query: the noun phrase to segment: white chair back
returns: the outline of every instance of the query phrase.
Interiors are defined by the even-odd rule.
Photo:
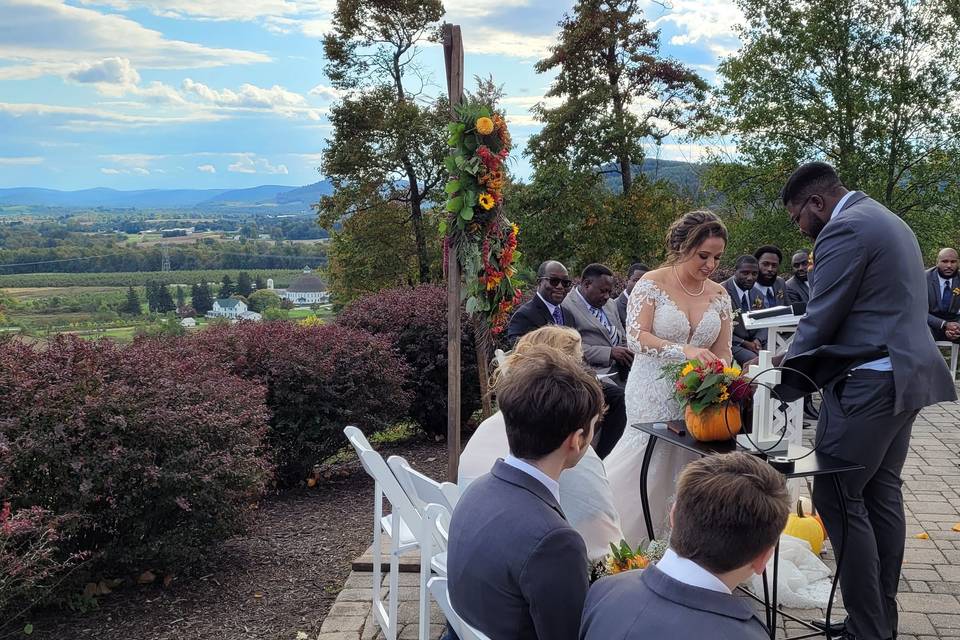
[[[454,609],[450,601],[447,585],[447,578],[431,578],[428,586],[432,595],[439,605],[441,610],[454,631],[461,640],[490,640],[489,637],[472,627],[461,618]]]
[[[456,484],[449,482],[438,482],[411,467],[407,460],[400,456],[395,455],[388,458],[387,463],[412,502],[418,510],[424,513],[427,505],[431,503],[443,505],[451,514],[460,496],[460,489]]]
[[[960,359],[960,345],[957,344],[950,341],[939,341],[935,344],[942,349],[949,349],[950,351],[949,366],[953,379],[956,379],[958,364],[958,359]]]

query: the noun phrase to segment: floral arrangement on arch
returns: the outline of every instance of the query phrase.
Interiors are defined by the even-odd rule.
[[[503,189],[507,175],[505,164],[511,148],[511,138],[503,115],[487,105],[471,99],[456,109],[457,119],[448,124],[449,144],[453,149],[445,164],[450,176],[445,188],[447,219],[442,222],[440,231],[444,236],[444,265],[449,251],[454,249],[461,267],[465,285],[463,295],[467,314],[484,317],[490,330],[495,336],[504,330],[511,311],[521,300],[519,284],[514,278],[516,272],[518,227],[508,221],[503,212]]]

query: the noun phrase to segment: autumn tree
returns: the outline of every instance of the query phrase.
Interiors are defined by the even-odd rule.
[[[402,206],[408,215],[417,256],[417,281],[429,282],[431,270],[427,236],[435,232],[424,223],[426,205],[444,199],[439,189],[445,178],[443,160],[448,150],[444,133],[449,111],[444,98],[432,99],[423,93],[427,81],[414,61],[421,46],[435,37],[438,23],[444,12],[441,0],[338,0],[330,30],[323,40],[327,64],[325,71],[334,87],[344,95],[331,109],[332,138],[328,139],[320,171],[333,182],[334,194],[324,197],[318,205],[320,225],[329,230],[354,215],[386,206]]]
[[[716,125],[711,133],[730,136],[740,157],[713,168],[710,181],[742,215],[775,208],[777,192],[788,172],[803,160],[822,159],[836,166],[847,187],[866,191],[931,238],[941,232],[927,226],[933,212],[951,229],[958,221],[949,217],[958,200],[957,183],[960,172],[960,33],[956,5],[942,0],[793,0],[784,3],[765,0],[736,0],[746,20],[740,29],[742,48],[719,66],[720,85]]]
[[[623,193],[628,193],[632,187],[634,167],[643,160],[645,140],[659,144],[668,136],[684,129],[699,118],[707,84],[691,69],[660,54],[659,30],[652,30],[643,15],[639,0],[579,0],[560,23],[559,40],[548,57],[538,62],[535,69],[540,73],[556,71],[557,75],[545,97],[562,99],[560,106],[549,108],[543,102],[535,108],[535,114],[544,124],[543,130],[529,139],[528,150],[536,163],[563,161],[576,168],[618,173]]]

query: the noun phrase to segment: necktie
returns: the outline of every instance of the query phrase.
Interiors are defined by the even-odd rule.
[[[611,342],[615,346],[618,344],[619,337],[613,326],[610,323],[606,316],[600,308],[592,307],[590,307],[591,312],[598,320],[607,332]]]
[[[951,282],[947,281],[944,283],[944,287],[941,300],[941,311],[948,312],[950,308],[952,301],[952,291],[950,287],[950,283]]]
[[[768,307],[774,307],[776,303],[774,298],[773,287],[768,287],[766,295]]]
[[[554,323],[558,325],[564,325],[562,312],[560,306],[555,306],[554,310],[552,315]]]
[[[742,295],[741,308],[743,312],[750,312],[750,305],[747,293],[745,291]]]

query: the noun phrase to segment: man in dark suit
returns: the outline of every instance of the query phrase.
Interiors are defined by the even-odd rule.
[[[580,281],[566,297],[561,306],[565,318],[571,318],[581,337],[585,359],[601,378],[610,410],[602,422],[595,447],[596,452],[602,460],[610,453],[621,437],[626,426],[626,417],[623,386],[632,364],[634,355],[627,345],[624,327],[620,322],[616,304],[610,297],[613,281],[613,272],[602,264],[590,264],[582,272]]]
[[[725,281],[723,285],[730,296],[733,309],[740,312],[733,326],[732,348],[734,359],[742,365],[757,357],[760,350],[765,348],[767,339],[766,330],[746,330],[741,315],[752,310],[764,308],[763,294],[754,287],[758,276],[758,260],[752,256],[745,255],[738,258],[735,264],[734,276]]]
[[[785,281],[778,275],[782,259],[782,252],[778,247],[771,245],[764,245],[753,253],[758,262],[759,271],[756,286],[763,296],[764,308],[770,308],[787,304]]]
[[[639,263],[634,263],[629,268],[627,274],[627,279],[625,287],[616,301],[621,323],[626,327],[627,315],[627,305],[629,300],[629,296],[637,282],[641,279],[644,274],[650,270],[645,264]]]
[[[958,252],[951,248],[944,248],[939,252],[937,265],[927,271],[928,291],[928,324],[936,341],[945,341],[960,342],[960,285],[960,277],[958,277]]]
[[[906,535],[900,474],[908,452],[912,426],[920,408],[957,397],[948,369],[927,328],[926,279],[917,238],[902,219],[863,193],[847,191],[830,165],[816,161],[799,167],[788,179],[781,196],[792,221],[808,236],[815,239],[816,274],[806,315],[801,319],[783,364],[809,374],[824,391],[816,438],[820,452],[864,466],[863,470],[838,475],[849,521],[848,540],[843,540],[841,501],[831,480],[814,482],[813,497],[835,549],[846,548],[840,580],[847,616],[844,634],[859,640],[886,640],[896,637],[898,619],[896,597]],[[786,370],[779,390],[786,399],[809,391]]]
[[[746,599],[732,595],[737,586],[754,574],[762,574],[791,511],[784,477],[767,464],[743,452],[703,457],[685,466],[677,483],[676,501],[671,514],[670,547],[658,563],[641,571],[634,570],[601,579],[589,589],[580,632],[580,640],[637,640],[686,639],[767,640],[770,634]]]
[[[793,255],[792,260],[793,276],[786,281],[785,285],[788,304],[795,304],[799,303],[806,304],[809,300],[811,288],[808,277],[808,270],[810,263],[810,259],[809,252],[805,250],[799,250]]]
[[[496,462],[491,472],[472,482],[457,504],[450,523],[447,562],[450,599],[455,610],[469,624],[494,639],[529,640],[575,640],[588,587],[588,559],[583,539],[567,522],[559,505],[559,478],[563,470],[574,467],[588,449],[595,424],[603,408],[603,396],[594,374],[556,349],[540,345],[530,349],[504,373],[498,382],[497,400],[504,419],[510,455]]]
[[[511,346],[523,335],[548,324],[557,324],[573,327],[573,319],[565,317],[561,305],[573,283],[565,266],[558,261],[546,261],[539,266],[537,277],[537,291],[532,299],[515,310],[508,325],[507,333]]]

